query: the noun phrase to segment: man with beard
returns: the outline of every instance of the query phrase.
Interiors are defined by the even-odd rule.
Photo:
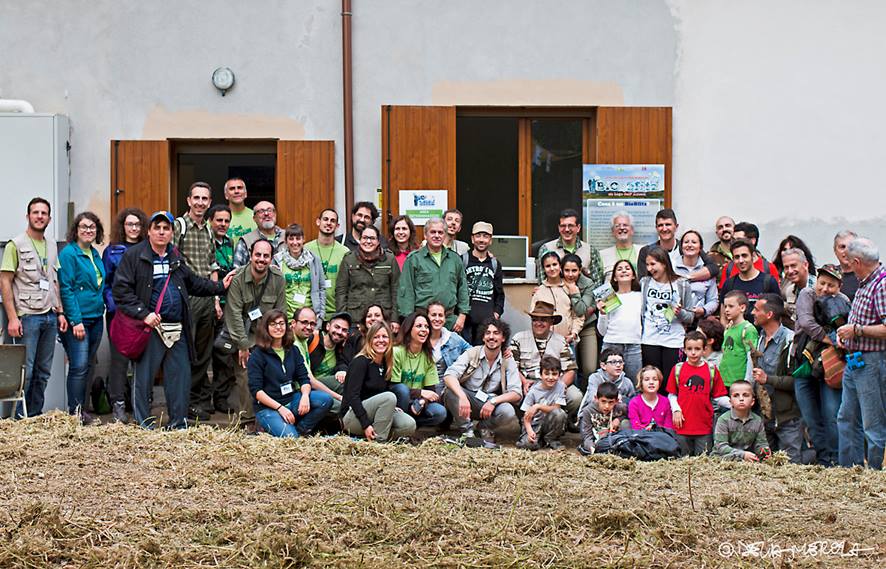
[[[333,209],[327,208],[321,211],[316,221],[319,233],[318,238],[307,243],[303,246],[320,259],[323,272],[324,287],[326,291],[325,314],[335,314],[336,308],[335,289],[339,271],[344,256],[349,252],[348,248],[335,240],[335,233],[339,226],[338,213]]]
[[[489,317],[500,318],[504,310],[505,296],[503,286],[502,268],[498,260],[488,253],[493,233],[493,225],[487,222],[479,221],[472,226],[472,237],[473,249],[461,256],[465,267],[466,279],[470,304],[470,313],[466,320],[466,325],[462,332],[463,337],[471,344],[478,345],[482,339],[479,334],[480,325]]]
[[[258,227],[244,236],[236,243],[234,254],[234,266],[238,268],[246,265],[250,260],[250,254],[253,244],[259,240],[266,240],[272,244],[272,255],[277,253],[280,247],[285,247],[286,243],[284,230],[277,226],[277,213],[274,205],[266,200],[257,203],[254,212],[254,218]]]
[[[312,388],[325,392],[332,397],[334,403],[329,413],[335,417],[339,414],[345,379],[350,360],[345,354],[344,348],[352,321],[350,315],[345,312],[334,314],[328,322],[324,323],[324,330],[314,332],[312,327],[302,325],[299,321],[310,317],[313,310],[300,310],[294,318],[295,325],[294,330],[296,336],[307,348]]]
[[[205,214],[211,203],[211,187],[204,182],[195,182],[190,186],[187,201],[189,208],[186,214],[175,220],[173,241],[178,250],[182,260],[198,277],[218,280],[218,267],[212,230]],[[189,416],[191,420],[208,421],[214,409],[212,405],[212,387],[209,381],[208,372],[213,348],[215,323],[215,299],[210,297],[190,297],[189,301],[191,312],[191,326],[189,332],[192,337],[195,353],[191,368],[191,386]]]
[[[2,259],[0,288],[8,321],[7,332],[11,338],[21,338],[26,348],[25,381],[24,392],[26,406],[19,402],[16,407],[15,416],[34,416],[42,413],[45,391],[50,375],[58,330],[64,333],[68,326],[60,301],[57,276],[57,247],[55,241],[43,237],[51,218],[50,202],[37,196],[28,202],[27,211],[28,226],[26,231],[6,244]]]
[[[749,244],[752,248],[752,261],[755,268],[762,273],[767,273],[775,279],[776,283],[780,283],[778,269],[774,264],[769,262],[758,250],[759,235],[759,229],[755,224],[747,222],[741,222],[736,224],[733,232],[732,243],[739,241]],[[719,285],[722,291],[724,284],[726,280],[737,275],[741,271],[733,258],[720,273]]]
[[[633,242],[634,229],[632,216],[625,211],[619,211],[614,214],[611,220],[611,231],[615,241],[614,246],[600,250],[604,272],[604,282],[610,281],[615,263],[620,260],[628,260],[633,266],[636,272],[638,258],[641,247]]]
[[[506,357],[503,350],[509,339],[510,327],[499,319],[487,319],[482,328],[483,345],[467,349],[444,373],[445,390],[444,395],[445,406],[455,419],[455,426],[467,437],[474,437],[472,420],[476,420],[485,446],[495,448],[494,437],[507,430],[515,431],[519,428],[515,407],[523,397],[516,363],[512,357]]]
[[[336,240],[352,251],[357,251],[363,230],[369,225],[374,225],[379,216],[378,208],[372,203],[367,201],[356,202],[351,211],[351,229],[349,233],[337,236]],[[389,248],[385,237],[379,236],[381,247],[384,249]]]
[[[730,216],[722,216],[716,220],[715,227],[715,232],[719,240],[713,244],[708,252],[709,257],[715,262],[720,269],[730,261],[732,260],[732,254],[730,248],[733,237],[735,222]]]
[[[258,239],[252,243],[250,261],[246,266],[236,272],[228,292],[225,308],[225,325],[236,348],[235,357],[235,390],[238,396],[237,409],[242,419],[249,420],[253,417],[253,407],[248,387],[247,361],[255,342],[254,337],[255,324],[266,311],[273,309],[286,310],[285,280],[280,269],[271,265],[273,253],[271,242],[265,239]],[[238,243],[238,247],[243,246],[246,236]],[[256,211],[262,206],[257,204]]]

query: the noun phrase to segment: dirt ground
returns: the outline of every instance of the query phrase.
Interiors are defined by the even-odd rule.
[[[794,466],[780,463],[746,465],[701,458],[644,464],[606,456],[585,458],[571,452],[464,449],[431,438],[418,445],[365,443],[342,437],[280,440],[207,426],[180,432],[149,432],[127,425],[82,426],[62,414],[20,421],[0,420],[0,532],[0,567],[579,567],[647,566],[652,567],[883,567],[886,553],[886,474],[867,471]]]

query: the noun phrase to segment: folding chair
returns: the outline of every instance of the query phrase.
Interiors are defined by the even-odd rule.
[[[0,401],[11,401],[16,402],[21,401],[24,417],[28,416],[24,390],[25,380],[26,346],[22,345],[0,345]],[[12,416],[15,416],[15,405],[13,405]]]

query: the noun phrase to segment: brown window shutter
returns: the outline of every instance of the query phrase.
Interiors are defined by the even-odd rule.
[[[594,140],[594,163],[603,164],[665,164],[665,203],[668,208],[671,204],[672,154],[672,109],[668,107],[598,107],[595,124],[591,127],[596,129]]]
[[[399,190],[448,190],[448,207],[454,207],[456,203],[456,114],[454,106],[382,106],[382,183],[384,200],[382,217],[384,229],[387,233],[388,214],[395,218],[399,211]]]
[[[315,221],[322,208],[335,208],[334,181],[334,141],[297,141],[279,140],[277,144],[276,189],[276,202],[278,225],[284,228],[289,224],[298,223],[304,228],[306,242],[317,238],[318,230]]]
[[[169,209],[171,201],[170,190],[170,150],[168,140],[112,140],[110,149],[111,155],[111,194],[110,199],[112,219],[116,217],[117,212],[128,207],[136,207],[142,209],[148,215],[155,211]]]

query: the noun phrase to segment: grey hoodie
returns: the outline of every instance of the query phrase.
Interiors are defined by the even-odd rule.
[[[608,374],[602,368],[588,377],[588,383],[586,391],[579,408],[578,414],[581,418],[582,412],[587,405],[593,403],[599,386],[603,383],[608,381],[616,384],[619,392],[620,402],[626,405],[629,400],[637,393],[633,383],[623,372],[616,381],[611,380]]]

